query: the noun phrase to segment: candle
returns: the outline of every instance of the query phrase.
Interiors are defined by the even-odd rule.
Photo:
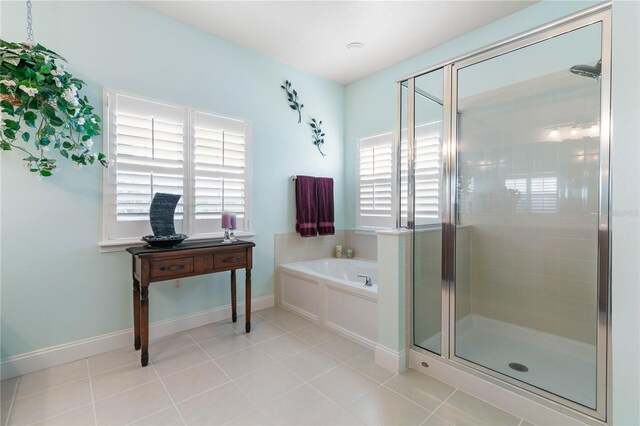
[[[231,221],[231,217],[229,212],[223,211],[222,213],[221,226],[223,229],[227,229],[230,228]]]
[[[233,230],[237,229],[237,218],[235,213],[231,213],[230,218],[230,224],[229,228]]]

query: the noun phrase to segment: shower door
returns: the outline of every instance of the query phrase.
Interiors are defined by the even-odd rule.
[[[440,68],[415,78],[413,85],[409,86],[414,95],[414,119],[413,134],[408,137],[414,141],[411,147],[406,144],[406,138],[402,137],[402,149],[401,153],[403,178],[408,175],[405,171],[409,168],[408,159],[412,158],[413,182],[413,193],[407,206],[408,216],[412,218],[414,263],[413,279],[414,339],[416,345],[437,354],[442,354],[443,335],[446,341],[447,333],[442,333],[442,296],[443,234],[442,229],[443,215],[448,212],[446,195],[445,165],[447,161],[443,147],[444,140],[449,136],[443,132],[449,130],[444,93],[450,86],[445,83],[445,68]]]
[[[609,314],[609,237],[610,11],[606,4],[475,53],[399,80],[399,188],[401,211],[399,222],[413,229],[412,337],[413,348],[527,396],[543,404],[605,420],[607,412]]]
[[[456,268],[452,318],[454,359],[485,371],[571,401],[575,406],[595,410],[602,378],[598,376],[598,338],[599,290],[598,284],[600,207],[607,208],[608,167],[607,138],[603,138],[602,73],[607,71],[603,65],[603,22],[596,22],[567,31],[559,32],[536,42],[476,57],[454,65],[453,80],[455,91],[454,106],[457,110],[455,194],[456,234],[455,256]]]

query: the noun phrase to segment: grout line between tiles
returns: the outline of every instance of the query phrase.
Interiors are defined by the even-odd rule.
[[[38,420],[31,425],[38,423],[40,423],[41,424],[56,417],[64,415],[76,410],[93,405],[90,403],[86,403],[88,404],[81,405],[77,407],[72,408],[56,414],[52,415],[40,420]]]
[[[165,384],[162,377],[161,377],[153,363],[151,363],[151,366],[154,370],[156,374],[160,379],[160,381],[174,408],[178,413],[179,416],[183,423],[184,424],[186,425],[186,422],[182,414],[178,408],[171,394]],[[189,336],[193,341],[193,339],[189,334]]]
[[[385,387],[385,389],[389,389],[384,385],[398,375],[394,374],[393,376],[381,383],[377,383],[377,385],[374,389],[358,398],[348,406],[350,408],[354,406],[363,398],[368,396],[379,389],[383,387]],[[348,366],[352,369],[353,367]],[[352,358],[353,359],[356,357]]]
[[[140,384],[131,387],[124,390],[122,390],[108,396],[102,398],[95,401],[97,403],[113,398],[123,393],[128,392],[133,390],[144,386],[154,382],[160,379],[160,377],[157,377],[156,379]],[[148,365],[152,365],[150,361]],[[143,368],[148,368],[146,367],[140,367]]]
[[[352,360],[358,357],[368,350],[368,348],[352,357],[349,358],[344,361],[340,360],[317,347],[319,345],[334,338],[339,337],[339,334],[315,345],[310,345],[303,341],[308,347],[306,350],[314,348],[332,359],[336,360],[339,364],[313,377],[308,380],[300,376],[280,362],[290,357],[283,358],[282,360],[276,360],[276,363],[291,372],[302,380],[303,384],[295,387],[282,395],[278,396],[278,398],[290,393],[304,385],[308,386],[328,400],[342,412],[347,414],[349,417],[356,417],[345,408],[339,405],[311,383],[315,379],[341,366],[345,366],[350,369],[366,378],[375,382],[377,386],[375,388],[355,400],[350,406],[354,405],[356,401],[372,393],[382,385],[367,375],[362,373],[348,364]],[[288,332],[296,337],[292,332]],[[293,356],[298,353],[290,355]],[[355,341],[348,339],[356,343]]]
[[[93,392],[92,381],[89,366],[89,360],[87,357],[86,362],[86,367],[88,375],[89,381],[89,388],[91,399],[91,404],[93,413],[94,423],[96,426],[97,424],[97,415],[95,406],[95,402]]]
[[[228,383],[232,383],[254,406],[258,411],[273,423],[274,423],[269,416],[266,415],[258,404],[256,404],[254,400],[239,386],[235,383],[234,379],[229,376],[225,370],[217,363],[215,359],[210,356],[207,352],[202,349],[198,343],[194,341],[194,342],[216,366],[230,381],[220,385],[222,386]],[[243,413],[238,416],[228,420],[227,422],[230,422],[238,418],[243,417],[241,416],[247,413]],[[254,346],[253,342],[248,341]],[[212,389],[208,389],[205,393]]]
[[[120,365],[119,366],[107,369],[97,374],[91,374],[90,369],[89,372],[89,376],[92,377],[97,377],[107,373],[110,373],[118,369],[119,369],[130,366],[134,364],[138,364],[140,361],[138,360],[136,361],[127,363]],[[87,362],[89,359],[91,358],[87,358]]]
[[[17,392],[16,393],[16,397],[15,395],[14,400],[19,400],[39,394],[45,392],[53,390],[58,389],[65,386],[78,383],[84,381],[88,379],[88,377],[83,377],[83,378],[66,382],[62,384],[50,387],[30,393],[17,397]],[[16,389],[17,390],[17,386]]]
[[[163,376],[160,375],[157,369],[155,369],[156,373],[159,376],[157,377],[161,379],[164,377],[169,377],[195,367],[200,366],[209,362],[209,360],[206,360],[206,361],[195,363],[186,368],[184,368]]]
[[[171,407],[165,407],[161,409],[160,409],[133,421],[126,424],[127,426],[135,424],[137,422],[139,422],[149,418],[166,410]]]
[[[10,417],[12,413],[13,406],[16,398],[17,391],[21,381],[21,376],[18,376],[12,395],[11,401],[9,407],[9,411],[5,422],[5,426],[9,424]]]
[[[422,423],[423,424],[427,422],[433,415],[435,415],[436,411],[446,403],[455,393],[458,389],[456,388],[454,388],[450,395],[447,396],[427,417]]]
[[[326,371],[308,380],[305,379],[294,372],[281,363],[282,360],[277,360],[272,357],[265,352],[265,356],[286,370],[292,373],[299,378],[302,382],[301,384],[278,396],[275,398],[279,398],[290,393],[303,386],[306,385],[313,389],[338,408],[342,412],[352,416],[346,409],[340,406],[332,400],[310,383],[310,380],[313,380],[319,376],[340,366],[341,365],[345,365],[360,374],[362,374],[346,363],[361,355],[364,351],[359,353],[345,361],[341,361],[318,348],[317,349],[331,358],[336,360],[338,364]],[[265,322],[273,325],[285,331],[285,333],[279,336],[274,337],[258,343],[255,343],[248,339],[252,345],[252,346],[262,350],[259,345],[286,335],[288,334],[302,341],[307,346],[306,350],[313,348],[316,346],[334,338],[338,336],[332,337],[316,344],[317,345],[310,345],[292,332],[312,326],[314,323],[308,325],[294,330],[287,330],[273,323],[273,321],[263,318]],[[217,363],[216,364],[223,372],[257,408],[263,415],[273,423],[275,423],[261,408],[258,404],[235,383],[235,380],[263,369],[261,368],[234,378],[236,379],[231,379]],[[295,353],[289,356],[293,356],[300,352]],[[212,361],[216,361],[212,357]],[[278,318],[277,315],[274,320]],[[241,335],[238,331],[237,333]],[[240,418],[241,416],[236,417]]]

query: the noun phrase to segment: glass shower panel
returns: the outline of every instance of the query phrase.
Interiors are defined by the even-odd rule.
[[[596,383],[598,212],[600,163],[600,69],[602,24],[596,23],[459,69],[457,75],[458,134],[457,139],[455,356],[591,408],[596,407]]]
[[[442,156],[443,152],[444,84],[444,69],[439,69],[415,78],[414,137],[413,151],[414,163],[414,195],[411,199],[413,202],[414,242],[414,339],[415,345],[436,353],[441,354],[442,280],[442,216],[443,201],[442,194],[446,187],[443,183]],[[402,147],[402,164],[407,164],[408,148],[405,137]],[[407,212],[407,204],[403,203],[402,210]]]

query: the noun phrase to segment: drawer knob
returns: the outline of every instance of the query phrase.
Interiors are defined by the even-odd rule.
[[[237,256],[236,257],[232,257],[226,258],[222,260],[222,263],[226,263],[239,262],[241,259],[241,257]]]
[[[160,269],[162,271],[175,271],[179,270],[184,269],[185,265],[181,264],[177,264],[179,265],[165,266],[160,266],[159,270]]]

